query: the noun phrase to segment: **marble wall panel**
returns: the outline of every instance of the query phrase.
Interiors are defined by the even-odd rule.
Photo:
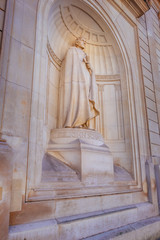
[[[13,29],[12,36],[17,40],[21,42],[27,46],[31,48],[35,47],[34,46],[35,32],[36,16],[35,13],[35,9],[32,9],[30,5],[23,1],[15,1],[15,12],[13,24]],[[34,8],[36,7],[37,1],[35,1],[35,5]]]
[[[158,123],[155,122],[151,120],[149,120],[149,127],[151,131],[156,133],[159,134],[159,128]]]
[[[23,27],[23,15],[24,5],[22,1],[15,1],[14,12],[14,17],[12,33],[13,38],[20,42],[21,42]]]
[[[26,138],[28,134],[29,120],[29,113],[30,105],[29,107],[30,99],[30,93],[28,90],[21,86],[19,86],[13,83],[8,82],[7,85],[6,94],[5,109],[3,120],[3,131],[14,136],[18,136]]]
[[[154,88],[153,82],[149,79],[144,76],[144,82],[146,87],[154,92]],[[155,93],[154,93],[154,97],[155,97]]]
[[[26,88],[31,89],[32,78],[33,64],[33,50],[26,46],[20,42],[14,39],[11,40],[10,59],[10,63],[8,67],[8,75],[7,77],[8,81],[12,82],[18,85],[22,86]],[[18,71],[15,71],[16,68],[18,68]]]
[[[156,145],[160,145],[160,138],[159,134],[152,132],[150,132],[150,135],[151,143]]]
[[[149,108],[156,112],[157,110],[156,106],[156,102],[153,101],[148,98],[146,98],[146,100],[148,108]]]
[[[22,40],[21,38],[22,43],[31,48],[34,48],[35,33],[36,21],[36,16],[35,11],[36,7],[37,3],[37,0],[35,2],[35,3],[31,6],[30,2],[31,2],[30,0],[28,4],[25,0],[24,2],[24,6],[23,19],[23,25],[22,36]],[[35,8],[35,9],[32,9],[32,6]]]
[[[3,43],[4,48],[2,52],[3,61],[1,62],[2,68],[1,74],[6,82],[5,83],[4,90],[5,98],[3,98],[4,111],[1,116],[3,121],[2,125],[3,133],[9,144],[15,150],[12,159],[14,165],[13,170],[13,175],[12,202],[11,211],[21,210],[22,197],[25,193],[26,170],[27,162],[27,156],[29,129],[30,106],[31,100],[32,77],[33,73],[33,64],[35,32],[36,14],[37,1],[34,1],[34,9],[31,8],[29,1],[15,1],[14,6],[12,1],[8,1],[5,26],[4,28]],[[9,55],[9,61],[7,60]]]
[[[148,119],[153,120],[153,121],[158,123],[157,112],[155,112],[148,108],[147,111],[148,115]]]
[[[157,54],[157,49],[158,49],[160,45],[159,40],[159,34],[160,30],[159,25],[159,21],[158,16],[156,10],[151,7],[150,12],[149,10],[147,14],[146,12],[146,20],[148,35],[148,40],[150,49],[150,53],[152,69],[153,80],[154,86],[155,96],[155,100],[156,106],[154,106],[154,107],[150,105],[150,109],[152,109],[152,117],[153,115],[153,111],[157,113],[156,121],[159,125],[160,123],[160,117],[159,98],[159,93],[160,89],[159,88],[159,80],[158,80],[160,76],[158,68],[158,61],[159,57]],[[159,140],[160,136],[160,132],[156,133],[152,133],[151,131],[150,135],[151,141],[152,144],[159,145],[160,144]],[[157,154],[157,149],[155,153],[154,154],[154,149],[156,148],[151,147],[152,153],[153,155],[157,155],[158,158],[160,156],[158,155]]]
[[[145,87],[145,93],[146,97],[150,99],[155,102],[155,95],[153,91],[146,86]]]
[[[156,145],[151,143],[151,148],[152,150],[155,154],[155,156],[159,156],[160,154],[160,149],[159,145]]]
[[[141,17],[139,20],[138,28],[139,28],[140,47],[141,53],[141,60],[143,68],[142,67],[143,72],[143,76],[145,88],[147,112],[148,120],[148,125],[150,134],[151,148],[153,156],[155,151],[157,155],[157,147],[153,148],[153,144],[159,145],[159,125],[157,103],[157,89],[155,83],[155,78],[156,70],[153,74],[153,70],[155,67],[155,56],[153,59],[154,51],[156,52],[157,51],[152,48],[154,48],[153,41],[153,25],[151,23],[151,18],[154,18],[155,23],[157,21],[157,17],[155,14],[153,9],[151,7],[151,10],[145,15],[147,16],[143,16],[143,20]],[[148,38],[146,43],[146,39],[142,38],[141,30],[143,29],[144,35],[149,37]],[[157,33],[157,25],[156,27],[156,35]],[[153,53],[149,52],[153,50]]]

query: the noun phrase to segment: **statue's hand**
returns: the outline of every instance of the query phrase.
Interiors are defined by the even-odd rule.
[[[93,71],[91,68],[87,67],[88,70],[90,74],[91,75]]]
[[[89,56],[86,55],[85,59],[84,57],[84,61],[88,70],[91,75],[93,71],[91,65],[89,61]]]

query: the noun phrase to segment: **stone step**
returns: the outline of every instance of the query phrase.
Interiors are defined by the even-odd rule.
[[[85,240],[129,240],[160,240],[160,217],[158,216],[156,217],[151,218],[144,220],[143,220],[115,229],[99,234],[89,237],[83,239]]]
[[[42,181],[45,182],[72,182],[79,181],[79,177],[75,170],[74,170],[63,162],[59,160],[55,157],[47,153],[46,153],[43,159],[42,176]]]
[[[55,218],[57,219],[43,221],[20,225],[14,226],[10,226],[9,240],[20,240],[24,239],[31,240],[45,240],[43,239],[52,240],[77,240],[84,239],[90,236],[94,235],[99,234],[108,230],[112,229],[126,225],[135,221],[134,217],[137,211],[137,207],[134,205],[131,206],[118,208],[114,209],[98,211],[94,212],[75,215],[67,217]],[[124,219],[121,222],[120,219]]]
[[[31,240],[45,240],[43,239],[52,240],[83,240],[129,240],[160,240],[160,217],[158,216],[144,220],[138,221],[115,229],[85,238],[82,237],[83,233],[89,231],[88,226],[81,226],[83,229],[81,234],[79,234],[79,230],[76,225],[76,219],[72,218],[70,221],[66,219],[48,220],[34,223],[12,226],[10,226],[9,235],[8,240],[20,240],[24,239]],[[73,228],[75,224],[75,230],[67,232],[69,229],[67,225],[72,223]],[[105,225],[110,224],[110,222],[104,222]],[[90,232],[94,231],[94,229],[90,229]],[[88,222],[90,219],[88,216]]]

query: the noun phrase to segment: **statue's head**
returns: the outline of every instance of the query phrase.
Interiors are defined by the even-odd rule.
[[[75,46],[79,47],[83,49],[85,48],[86,42],[84,38],[82,37],[78,37],[75,42]]]

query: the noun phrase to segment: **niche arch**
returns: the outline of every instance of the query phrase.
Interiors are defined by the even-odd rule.
[[[68,47],[72,45],[73,41],[80,31],[82,29],[87,39],[87,50],[89,55],[91,55],[91,62],[95,70],[99,87],[99,98],[102,102],[102,93],[104,90],[104,85],[112,85],[116,82],[112,89],[120,89],[118,97],[119,101],[115,103],[116,107],[122,101],[121,110],[119,114],[123,114],[121,123],[117,132],[122,136],[122,141],[112,141],[115,139],[105,139],[113,152],[115,164],[125,168],[133,177],[132,184],[138,183],[138,188],[141,184],[139,155],[138,148],[138,143],[137,126],[135,112],[135,103],[133,81],[133,72],[130,59],[132,59],[128,44],[117,27],[109,16],[107,11],[104,17],[103,11],[95,1],[90,2],[86,1],[60,1],[63,4],[58,8],[60,4],[57,0],[40,0],[38,5],[37,26],[35,49],[34,75],[33,80],[30,126],[29,154],[28,161],[28,178],[29,180],[27,185],[28,193],[34,188],[41,186],[42,172],[42,160],[47,148],[51,129],[56,128],[56,120],[58,89],[58,81],[61,62]],[[84,5],[91,12],[96,14],[96,18],[89,21],[92,26],[92,21],[97,21],[97,25],[90,31],[80,21],[75,21],[76,18],[73,12],[78,4],[77,12],[80,16]],[[58,9],[63,20],[66,31],[64,40],[68,40],[65,47],[64,41],[59,42],[59,38],[54,36],[55,31],[51,31],[51,27],[56,23],[52,20],[59,14]],[[75,3],[71,8],[71,20],[74,24],[67,24],[66,20],[69,13],[63,8],[67,7],[64,2],[70,6]],[[108,65],[102,59],[107,59],[109,64],[106,68],[100,64],[96,65],[95,54],[101,63]],[[104,135],[102,123],[105,119],[99,119],[99,125],[98,130]],[[113,48],[108,49],[113,43],[115,44]],[[52,186],[52,184],[48,183],[44,186]],[[61,44],[56,47],[56,41]],[[107,87],[107,94],[111,88]],[[123,149],[127,150],[122,152],[118,149]],[[111,99],[105,99],[105,103]],[[107,50],[104,52],[104,45]],[[59,25],[57,17],[57,27]],[[68,38],[66,36],[67,34],[71,36]],[[118,132],[123,130],[123,134]],[[122,154],[121,158],[117,157]],[[110,34],[106,34],[107,30]],[[128,107],[124,110],[124,106]],[[106,54],[108,50],[109,55]],[[126,155],[123,154],[125,151]]]

